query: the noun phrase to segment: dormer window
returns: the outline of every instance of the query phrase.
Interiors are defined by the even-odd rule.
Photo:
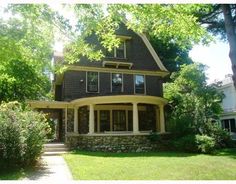
[[[120,44],[118,48],[115,47],[113,50],[107,53],[107,57],[114,58],[122,59],[126,59],[126,41],[122,39],[120,40]]]

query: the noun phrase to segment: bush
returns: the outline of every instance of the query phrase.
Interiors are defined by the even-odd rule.
[[[214,139],[216,143],[216,147],[219,148],[224,148],[231,147],[233,146],[233,142],[231,138],[230,133],[225,130],[222,129],[219,125],[211,123],[208,123],[207,122],[205,130],[206,128],[205,134],[206,134],[211,137],[214,138]]]
[[[173,140],[173,145],[174,149],[178,151],[193,152],[198,152],[198,148],[195,140],[195,135],[191,134],[189,135],[187,135],[177,139],[174,142]]]
[[[216,149],[216,143],[214,139],[215,138],[210,137],[206,135],[196,135],[196,142],[198,149],[201,153],[213,153]]]
[[[46,135],[50,129],[43,114],[34,111],[27,108],[16,102],[11,102],[9,103],[0,105],[0,158],[1,168],[14,167],[20,167],[28,165],[33,164],[41,154],[43,146],[46,140]]]

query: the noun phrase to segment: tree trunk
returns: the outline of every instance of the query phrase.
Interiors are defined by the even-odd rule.
[[[229,56],[231,61],[233,73],[233,79],[235,88],[236,86],[236,37],[235,28],[232,16],[232,11],[231,13],[230,5],[228,4],[222,4],[221,7],[222,11],[223,11],[225,27],[226,32],[228,41],[229,43],[230,49]]]

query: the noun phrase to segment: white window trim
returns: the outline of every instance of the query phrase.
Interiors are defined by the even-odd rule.
[[[122,78],[122,82],[121,93],[125,92],[124,91],[124,80],[123,73],[116,72],[118,73],[110,73],[110,83],[111,89],[111,93],[113,93],[112,88],[112,74],[121,74]]]
[[[140,74],[135,74],[134,76],[133,74],[133,78],[134,90],[134,94],[140,95],[144,94],[142,95],[146,95],[146,75]],[[136,76],[139,75],[144,77],[144,93],[136,93],[136,84],[135,86],[136,80]]]
[[[127,59],[127,55],[126,46],[126,40],[120,40],[123,42],[124,46],[124,58],[117,57],[117,48],[115,47],[113,48],[114,52],[114,58],[121,59]],[[109,58],[113,58],[111,57],[106,57]]]
[[[98,91],[96,92],[92,92],[88,91],[88,84],[87,86],[88,82],[88,79],[87,81],[88,78],[87,79],[88,76],[88,72],[94,72],[92,71],[86,71],[86,93],[100,93],[100,72],[95,72],[93,73],[98,73]]]

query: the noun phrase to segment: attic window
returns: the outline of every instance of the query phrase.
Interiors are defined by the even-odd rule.
[[[126,40],[121,39],[120,42],[120,44],[117,49],[116,47],[111,50],[113,51],[107,52],[107,55],[106,53],[107,57],[113,58],[126,59]]]

